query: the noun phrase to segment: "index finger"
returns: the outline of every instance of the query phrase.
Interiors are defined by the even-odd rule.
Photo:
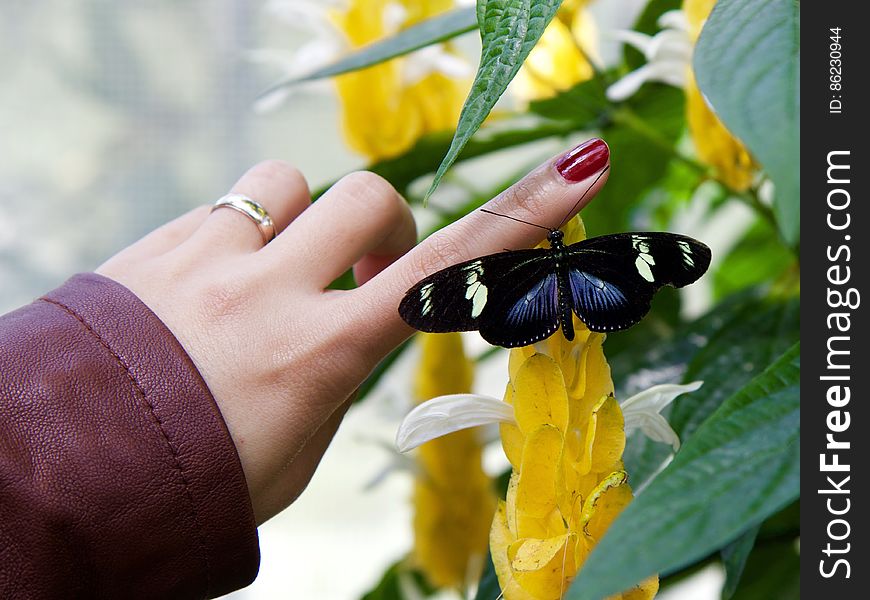
[[[366,301],[358,304],[364,307],[366,324],[376,324],[390,348],[413,331],[398,315],[398,305],[407,290],[421,279],[446,267],[478,257],[499,252],[507,248],[525,248],[541,241],[546,235],[541,229],[512,220],[517,219],[556,228],[590,202],[607,181],[610,151],[604,141],[596,138],[583,143],[568,152],[548,160],[515,184],[484,205],[485,209],[514,218],[505,219],[477,210],[430,236],[355,292],[366,296]]]

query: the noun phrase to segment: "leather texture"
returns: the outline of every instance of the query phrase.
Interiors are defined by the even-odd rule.
[[[0,317],[0,598],[200,598],[218,596],[251,583],[260,564],[256,527],[244,475],[234,445],[214,399],[190,358],[165,325],[131,292],[113,280],[94,274],[81,274],[30,305]]]

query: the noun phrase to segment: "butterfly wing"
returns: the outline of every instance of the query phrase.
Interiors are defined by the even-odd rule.
[[[451,266],[420,281],[407,292],[399,307],[400,316],[411,326],[424,332],[441,332],[479,330],[483,338],[490,343],[506,347],[521,346],[546,338],[559,327],[557,281],[550,250],[530,249],[494,254]]]
[[[708,268],[711,256],[709,248],[695,239],[677,234],[644,232],[607,235],[582,241],[567,248],[567,264],[569,284],[574,312],[592,331],[611,331],[625,329],[640,321],[650,309],[650,303],[656,291],[665,285],[682,287],[696,281]]]

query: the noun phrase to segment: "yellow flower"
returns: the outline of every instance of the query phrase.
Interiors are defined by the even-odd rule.
[[[614,397],[610,369],[603,352],[604,334],[589,331],[581,321],[575,318],[576,339],[569,342],[559,333],[532,346],[510,350],[509,380],[503,400],[456,390],[420,404],[405,417],[397,433],[396,444],[401,453],[456,431],[490,423],[500,423],[502,446],[513,469],[505,501],[499,501],[490,532],[490,550],[505,600],[540,600],[561,599],[591,550],[633,495],[622,462],[626,431],[639,429],[653,439],[678,447],[679,439],[659,412],[682,393],[697,390],[701,383],[657,385],[618,404]],[[649,600],[659,588],[655,575],[613,598],[625,600]],[[586,236],[579,216],[565,228],[565,244],[577,243]],[[440,380],[462,379],[442,371]],[[433,386],[420,391],[423,397],[436,391]]]
[[[373,161],[398,155],[409,148],[424,134],[454,128],[470,83],[468,67],[442,43],[396,59],[338,77],[337,84],[342,110],[342,125],[344,134],[351,147]],[[346,35],[352,48],[357,48],[396,33],[400,30],[451,8],[453,0],[351,0],[345,10],[337,10],[332,13],[333,21]]]
[[[505,502],[500,500],[490,535],[490,549],[505,600],[556,600],[562,598],[590,551],[632,497],[621,457],[625,445],[624,422],[620,406],[614,398],[610,370],[603,353],[604,334],[590,332],[581,321],[575,319],[576,340],[569,342],[557,334],[539,345],[511,350],[510,379],[504,401],[514,406],[515,423],[501,423],[502,443],[513,470]],[[654,596],[658,588],[658,577],[651,577],[631,590],[614,598],[648,599]],[[570,242],[578,241],[584,234],[579,220],[566,232]]]
[[[512,93],[524,101],[548,98],[559,92],[591,78],[594,72],[587,55],[594,52],[597,45],[597,32],[593,20],[585,9],[588,0],[568,0],[563,2],[556,16],[550,23],[537,44],[532,50],[512,83]]]
[[[752,182],[756,165],[745,147],[729,133],[718,117],[713,113],[697,85],[690,68],[686,88],[686,111],[689,130],[699,157],[704,162],[714,168],[718,176],[727,186],[736,191],[748,190]],[[697,42],[703,25],[715,4],[715,0],[684,0],[683,8],[688,24],[688,32],[693,45]]]
[[[757,166],[744,146],[729,132],[711,109],[698,88],[692,72],[691,63],[692,52],[705,21],[716,0],[684,0],[682,11],[668,11],[659,18],[659,25],[664,29],[653,37],[631,31],[618,32],[618,37],[644,53],[647,63],[619,80],[608,89],[607,96],[612,100],[622,100],[632,95],[647,81],[657,81],[684,88],[686,95],[686,114],[689,131],[700,160],[712,167],[718,179],[734,191],[743,191],[751,185]]]
[[[490,480],[481,467],[482,447],[477,430],[467,429],[451,433],[421,447],[417,456],[419,471],[414,487],[414,502],[415,562],[433,586],[462,588],[479,575],[487,549],[489,524],[495,509],[496,500]],[[464,355],[460,334],[421,334],[422,357],[416,380],[416,396],[422,400],[435,396],[469,391],[472,383],[472,364]]]

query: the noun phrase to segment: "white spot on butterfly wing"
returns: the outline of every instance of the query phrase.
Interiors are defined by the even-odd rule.
[[[475,318],[479,317],[486,304],[488,296],[488,288],[480,282],[480,278],[483,274],[482,261],[474,261],[463,268],[467,272],[466,279],[466,289],[465,298],[471,300],[472,304],[471,317]]]
[[[420,299],[423,303],[421,314],[424,316],[428,315],[432,310],[433,306],[432,303],[431,294],[434,287],[434,283],[429,283],[420,288]]]
[[[635,259],[635,266],[639,274],[647,281],[651,283],[655,281],[650,265],[655,264],[650,255],[642,254]]]
[[[678,241],[677,243],[682,252],[682,257],[684,262],[690,267],[694,267],[695,263],[692,254],[693,254],[692,249],[688,242],[682,241]]]
[[[651,269],[651,265],[655,265],[655,258],[649,253],[650,247],[646,239],[638,235],[632,235],[632,246],[639,254],[635,261],[635,266],[640,276],[651,284],[655,279]]]

